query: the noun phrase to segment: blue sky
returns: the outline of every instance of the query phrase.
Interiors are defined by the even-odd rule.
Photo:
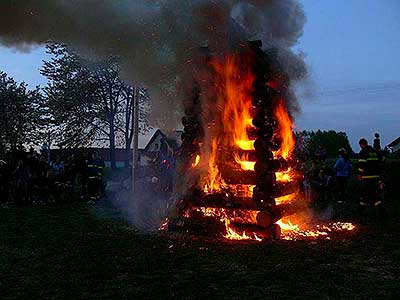
[[[386,144],[400,135],[400,1],[396,0],[302,0],[308,20],[299,44],[295,49],[305,52],[311,78],[300,88],[299,97],[303,112],[297,117],[296,124],[297,129],[330,129],[346,131],[349,135],[353,148],[357,150],[357,140],[362,136],[371,140],[374,132],[379,131],[382,136],[382,143]],[[45,84],[45,79],[37,72],[46,56],[43,48],[37,48],[29,53],[18,53],[10,49],[0,47],[0,70],[5,71],[19,81],[26,81],[31,87]]]
[[[333,0],[327,1],[304,0],[303,2],[308,20],[298,48],[306,53],[306,59],[310,72],[310,81],[305,88],[313,94],[300,94],[302,113],[297,119],[297,129],[331,129],[347,131],[354,149],[359,149],[357,144],[359,137],[363,136],[371,140],[374,132],[379,131],[384,145],[400,135],[400,4],[399,0]]]

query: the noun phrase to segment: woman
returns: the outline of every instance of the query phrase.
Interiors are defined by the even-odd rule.
[[[338,203],[344,203],[346,199],[345,198],[347,186],[352,166],[348,155],[345,149],[341,148],[338,152],[339,157],[336,162],[334,166],[334,168],[336,172],[337,183],[338,189]]]

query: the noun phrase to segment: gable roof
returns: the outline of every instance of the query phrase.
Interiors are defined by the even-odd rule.
[[[143,132],[140,132],[138,136],[138,148],[139,150],[143,150],[149,145],[151,140],[156,136],[157,131],[161,131],[157,128],[151,128]]]
[[[400,137],[399,137],[393,141],[389,144],[386,146],[390,148],[393,147],[394,147],[400,143]]]

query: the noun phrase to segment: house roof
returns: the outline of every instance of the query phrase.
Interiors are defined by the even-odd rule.
[[[156,135],[157,131],[161,131],[157,128],[151,128],[143,132],[140,132],[138,136],[138,148],[139,150],[143,150],[148,146],[150,142]]]
[[[390,148],[393,147],[394,147],[400,143],[400,137],[399,137],[393,141],[389,144],[386,146]]]

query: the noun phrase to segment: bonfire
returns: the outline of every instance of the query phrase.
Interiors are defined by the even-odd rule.
[[[184,131],[179,170],[180,188],[179,214],[169,223],[169,228],[196,231],[219,235],[229,240],[250,240],[259,241],[275,239],[290,239],[324,237],[329,238],[331,231],[346,230],[353,230],[354,226],[348,223],[312,224],[311,214],[305,214],[309,205],[302,192],[302,176],[295,153],[295,140],[293,119],[290,113],[290,101],[294,94],[290,86],[290,77],[282,72],[275,53],[261,51],[261,41],[254,41],[241,45],[229,54],[214,54],[204,51],[193,73],[194,81],[192,94],[185,104]]]

